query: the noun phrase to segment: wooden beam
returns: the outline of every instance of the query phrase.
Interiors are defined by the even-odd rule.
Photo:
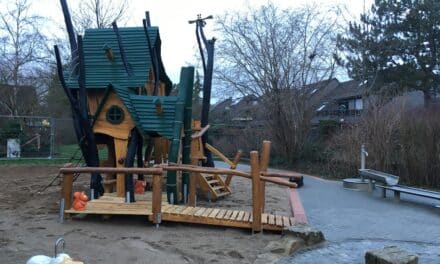
[[[160,224],[159,214],[161,214],[162,194],[162,189],[161,191],[162,186],[161,182],[162,174],[155,174],[153,176],[152,189],[153,187],[152,207],[153,219],[153,223],[158,224]]]
[[[231,161],[218,150],[210,144],[206,143],[205,146],[210,152],[216,155],[231,167],[234,166],[233,162]]]
[[[150,175],[161,174],[162,174],[163,170],[163,169],[159,167],[153,168],[139,168],[135,167],[131,168],[120,167],[122,168],[104,167],[64,167],[60,169],[61,174],[62,173],[89,173],[93,172],[102,173],[135,173],[133,174],[141,173]]]
[[[188,205],[191,206],[195,207],[196,205],[196,190],[198,177],[197,173],[193,172],[191,172],[189,183],[189,190]],[[192,161],[192,165],[197,165],[198,161],[197,159],[193,159]]]
[[[172,170],[179,171],[184,171],[195,172],[212,174],[231,175],[239,176],[251,179],[251,176],[249,172],[245,172],[237,170],[225,169],[221,169],[209,167],[200,167],[191,165],[177,164],[170,163],[167,165],[165,164],[156,166],[157,168],[161,168],[166,171]]]
[[[264,140],[266,141],[263,141],[262,151],[260,159],[260,172],[264,172],[267,171],[269,165],[270,157],[270,151],[271,143],[272,142]],[[260,190],[261,194],[260,195],[262,210],[262,212],[264,212],[265,204],[265,181],[261,181]]]
[[[259,174],[262,176],[269,177],[289,178],[293,177],[296,178],[301,178],[302,176],[301,174],[297,173],[291,173],[287,172],[279,173],[270,172],[263,171]]]
[[[258,151],[251,151],[250,154],[251,171],[252,177],[252,203],[253,211],[252,232],[259,232],[262,230],[261,213],[262,213],[261,209],[260,186],[261,186],[259,172],[259,168]]]
[[[261,181],[264,181],[273,183],[279,185],[285,186],[291,188],[296,188],[299,186],[296,183],[292,182],[285,181],[277,178],[273,178],[262,176],[260,176]]]
[[[72,197],[73,177],[73,172],[65,172],[67,173],[63,173],[63,180],[62,191],[62,196],[64,200],[64,209],[67,210],[71,209],[72,205]],[[67,214],[63,212],[64,218],[68,217],[68,214]],[[69,167],[73,166],[71,165],[73,164],[67,164],[64,166]]]
[[[236,169],[236,167],[241,157],[242,153],[242,151],[240,150],[238,150],[235,156],[233,162],[232,160],[233,166],[230,167],[230,169]],[[229,186],[232,179],[232,176],[234,175],[227,175],[225,182],[226,186]]]
[[[206,134],[204,133],[209,129],[210,125],[205,126],[204,128],[197,132],[192,135],[191,136],[192,139],[195,139],[200,137],[204,135],[202,134]]]

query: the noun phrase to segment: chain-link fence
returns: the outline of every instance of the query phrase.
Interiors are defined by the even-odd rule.
[[[70,158],[74,153],[77,148],[77,142],[73,126],[72,120],[68,118],[53,118],[46,116],[10,116],[0,115],[0,159],[25,158]]]

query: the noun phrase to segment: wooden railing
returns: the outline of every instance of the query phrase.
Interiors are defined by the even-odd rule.
[[[71,164],[60,169],[60,173],[63,173],[62,197],[64,200],[65,210],[71,209],[72,199],[73,177],[74,173],[117,173],[153,175],[152,190],[152,205],[153,223],[160,224],[160,219],[159,215],[162,213],[162,180],[164,171],[175,171],[190,172],[190,178],[195,179],[198,173],[232,175],[251,179],[252,193],[252,203],[253,213],[252,230],[258,232],[262,230],[262,226],[261,215],[264,211],[265,199],[265,182],[269,182],[291,188],[296,188],[298,184],[278,178],[287,178],[300,176],[297,174],[288,173],[284,174],[267,172],[268,158],[268,147],[263,145],[263,153],[260,161],[258,152],[254,151],[250,152],[250,158],[251,172],[246,172],[233,169],[223,169],[207,167],[200,167],[192,165],[168,164],[158,165],[152,168],[116,168],[94,167],[71,167]],[[196,189],[194,180],[190,180],[190,190],[188,200],[190,206],[195,206]]]

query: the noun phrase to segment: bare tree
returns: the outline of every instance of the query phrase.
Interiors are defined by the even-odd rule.
[[[124,24],[128,18],[128,13],[129,5],[127,0],[83,0],[73,7],[72,17],[77,31],[81,33],[88,28],[104,28],[111,27],[111,23],[114,21],[118,21],[118,24]]]
[[[293,10],[280,10],[271,3],[258,9],[250,9],[245,13],[230,13],[224,16],[218,23],[218,30],[221,35],[218,42],[218,56],[216,77],[235,94],[254,95],[261,98],[263,103],[262,111],[265,115],[269,127],[268,131],[278,147],[278,154],[282,155],[290,162],[296,159],[304,144],[309,128],[311,114],[317,108],[310,103],[313,88],[309,84],[332,78],[335,73],[335,62],[332,56],[336,50],[336,35],[340,30],[338,19],[339,8],[335,8],[327,10],[320,9],[315,6],[308,6]]]
[[[44,18],[29,13],[31,9],[29,0],[16,0],[11,3],[2,5],[4,7],[0,12],[0,77],[1,83],[9,89],[2,89],[2,94],[0,94],[0,106],[3,112],[12,115],[23,114],[29,105],[20,103],[19,93],[19,89],[27,87],[27,89],[38,89],[35,84],[36,76],[41,73],[48,58],[48,50],[46,44],[46,38],[38,29]]]

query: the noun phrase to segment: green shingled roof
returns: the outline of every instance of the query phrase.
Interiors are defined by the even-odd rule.
[[[151,62],[151,58],[145,33],[143,27],[127,27],[119,29],[127,60],[133,71],[134,75],[129,77],[126,72],[120,54],[116,35],[113,30],[109,28],[103,29],[87,29],[84,35],[83,42],[83,47],[85,63],[86,89],[105,89],[110,82],[119,86],[129,88],[143,86],[149,77]],[[160,39],[157,27],[148,27],[148,33],[152,47],[158,51],[160,61]],[[70,71],[65,74],[68,87],[73,89],[78,88],[77,76],[73,75]],[[114,56],[114,61],[108,60],[103,49],[105,45],[112,49]],[[169,85],[171,84],[164,71],[161,61],[160,62],[160,79]]]
[[[123,102],[137,126],[143,133],[154,135],[158,134],[169,139],[173,139],[173,134],[174,122],[176,119],[176,102],[179,100],[177,96],[151,96],[131,94],[125,88],[115,85],[111,86]],[[159,114],[156,111],[155,101],[159,99],[162,103],[163,112]]]

